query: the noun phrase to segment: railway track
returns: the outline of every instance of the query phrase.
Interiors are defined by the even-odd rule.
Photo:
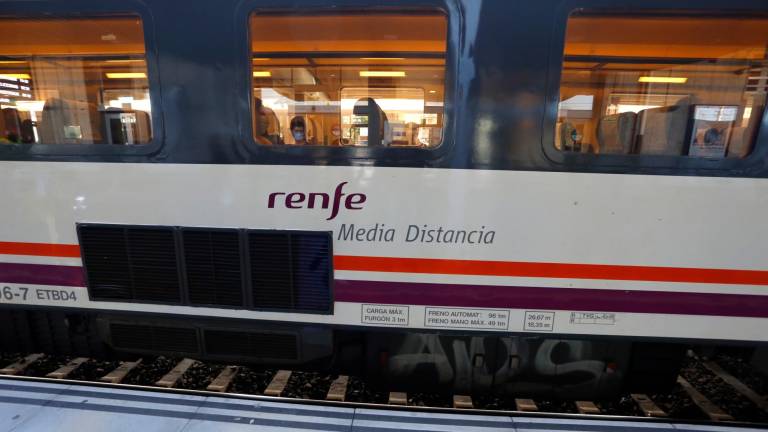
[[[189,391],[237,396],[297,399],[302,402],[384,406],[400,409],[434,409],[488,414],[493,412],[532,415],[564,415],[591,418],[627,418],[686,422],[739,423],[768,427],[768,397],[762,392],[768,384],[768,378],[761,376],[728,356],[709,359],[691,356],[683,367],[673,391],[662,394],[626,394],[614,400],[554,400],[519,398],[504,398],[436,393],[410,393],[384,390],[356,377],[287,370],[257,369],[245,366],[204,363],[191,358],[173,359],[164,357],[140,358],[130,361],[102,360],[82,357],[72,358],[34,353],[24,355],[0,353],[0,375],[25,379],[95,383],[132,388],[151,388],[182,392]]]

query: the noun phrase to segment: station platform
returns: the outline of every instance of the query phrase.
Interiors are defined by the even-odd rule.
[[[712,432],[739,431],[744,432],[762,430],[739,427],[673,424],[661,422],[590,420],[565,418],[528,417],[442,413],[405,410],[374,409],[273,401],[245,398],[196,395],[63,383],[53,383],[4,378],[0,380],[0,431],[152,432],[157,431],[195,432],[210,431],[242,432],[273,431],[361,431],[369,432],[452,431],[473,432],[510,431],[575,431],[592,432],[627,431],[631,432],[692,431]]]

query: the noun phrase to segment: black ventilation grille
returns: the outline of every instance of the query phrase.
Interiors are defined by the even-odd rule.
[[[90,296],[92,300],[107,299],[134,299],[133,295],[131,271],[127,250],[124,228],[90,227],[81,226],[80,231],[80,239],[82,259],[86,270]]]
[[[243,284],[239,235],[238,230],[183,229],[182,233],[184,258],[189,298],[191,304],[207,305],[244,306]]]
[[[293,262],[293,280],[295,288],[294,296],[295,308],[301,310],[324,311],[330,308],[330,280],[331,276],[330,245],[330,239],[328,235],[316,234],[295,234],[290,237]]]
[[[237,331],[215,330],[205,330],[204,334],[206,353],[210,355],[233,357],[242,357],[281,360],[298,360],[297,336],[293,334],[279,333],[264,333]]]
[[[254,306],[265,308],[288,309],[293,306],[293,286],[291,270],[291,262],[290,239],[287,234],[267,233],[250,233],[249,238],[249,248]]]
[[[331,307],[331,236],[327,233],[289,232],[248,231],[249,256],[254,307],[261,309],[295,310],[315,312],[328,312]]]
[[[110,323],[110,330],[112,343],[116,348],[157,352],[198,353],[199,347],[197,333],[194,328],[165,327],[116,323]]]
[[[87,223],[77,225],[90,300],[96,301],[147,302],[184,305],[331,314],[333,307],[332,237],[330,232],[295,231],[112,225]]]
[[[87,277],[90,296],[94,300],[130,300],[156,302],[180,302],[180,288],[173,228],[157,227],[127,227],[96,225],[81,225],[79,228],[82,257]]]

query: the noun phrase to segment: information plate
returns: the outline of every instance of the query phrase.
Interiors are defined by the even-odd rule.
[[[570,323],[573,324],[585,324],[608,325],[614,325],[615,323],[616,313],[598,312],[571,312]]]
[[[425,310],[425,327],[488,330],[506,330],[508,326],[509,315],[509,311],[505,310],[479,309],[451,308],[445,308],[427,307]]]
[[[525,331],[538,331],[549,332],[553,331],[555,312],[543,311],[525,311],[524,328]]]
[[[402,326],[408,326],[409,322],[409,306],[370,304],[363,304],[361,307],[361,322],[365,324],[389,325]]]

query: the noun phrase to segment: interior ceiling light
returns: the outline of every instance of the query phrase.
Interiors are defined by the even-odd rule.
[[[144,60],[142,59],[112,59],[108,60],[105,60],[106,63],[133,63],[142,62],[143,64]]]
[[[405,77],[406,75],[404,71],[360,71],[359,74],[360,77]]]
[[[638,82],[645,83],[671,83],[682,84],[687,82],[688,78],[686,77],[661,77],[647,76],[639,77]]]
[[[146,74],[142,72],[115,72],[111,73],[106,73],[106,77],[110,79],[143,79],[147,78]]]
[[[0,73],[0,79],[31,79],[31,77],[29,74],[21,73]]]
[[[258,78],[267,77],[271,77],[271,72],[269,71],[253,71],[252,76]]]
[[[405,58],[399,57],[362,57],[361,60],[382,61],[400,61],[405,60]]]

